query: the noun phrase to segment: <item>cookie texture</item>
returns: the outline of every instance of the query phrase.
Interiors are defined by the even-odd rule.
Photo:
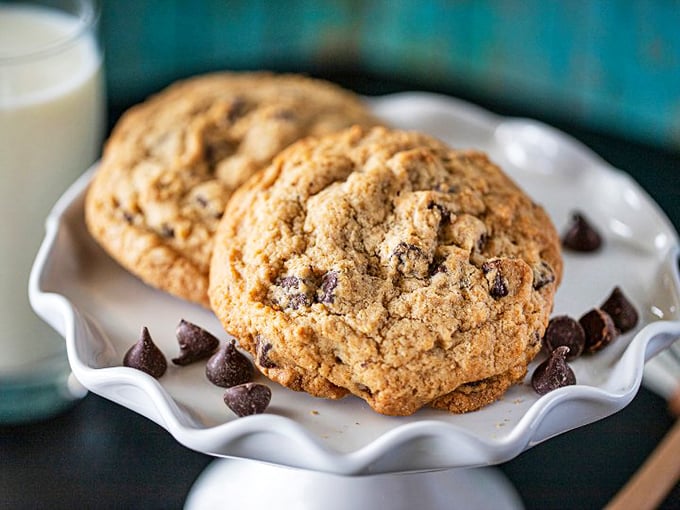
[[[291,388],[325,398],[338,398],[350,393],[364,399],[378,413],[406,416],[427,405],[454,412],[470,412],[498,399],[510,385],[523,379],[527,365],[538,352],[562,272],[559,238],[547,214],[481,152],[455,150],[424,134],[379,128],[354,127],[337,134],[298,142],[281,153],[268,168],[248,181],[232,198],[217,233],[211,267],[210,304],[226,330],[239,339],[240,345],[251,352],[259,369],[271,379]]]
[[[270,163],[273,157],[292,142],[309,135],[323,135],[355,124],[370,125],[378,123],[354,94],[330,83],[295,75],[277,75],[269,73],[216,73],[192,78],[176,83],[126,112],[116,126],[106,145],[101,163],[87,194],[85,210],[88,228],[97,241],[123,266],[149,284],[181,297],[207,306],[208,271],[214,233],[231,193],[253,173]]]

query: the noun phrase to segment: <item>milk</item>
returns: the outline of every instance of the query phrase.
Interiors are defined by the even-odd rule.
[[[26,371],[31,364],[53,355],[63,348],[63,340],[34,313],[29,305],[27,288],[30,269],[44,234],[44,221],[55,200],[98,156],[103,133],[104,105],[100,54],[95,39],[88,33],[78,35],[80,21],[76,17],[46,8],[0,4],[0,283],[0,376]],[[39,51],[50,44],[54,48],[50,51]]]

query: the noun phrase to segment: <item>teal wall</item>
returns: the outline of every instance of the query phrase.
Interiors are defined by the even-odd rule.
[[[104,0],[102,26],[106,49],[109,90],[113,101],[134,101],[179,77],[215,69],[241,69],[310,70],[340,66],[441,88],[469,91],[542,114],[680,151],[680,1],[666,0],[481,1],[407,0],[251,1],[205,0]]]

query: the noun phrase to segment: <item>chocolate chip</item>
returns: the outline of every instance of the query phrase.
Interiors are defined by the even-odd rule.
[[[271,390],[266,385],[252,382],[246,383],[231,387],[225,390],[223,397],[225,404],[239,417],[263,413],[269,405],[271,398]]]
[[[294,310],[296,310],[302,307],[306,307],[311,306],[312,303],[310,298],[306,294],[300,293],[291,294],[288,301],[288,307]]]
[[[404,242],[400,242],[394,249],[390,257],[397,260],[396,269],[405,275],[412,275],[418,277],[422,277],[426,276],[431,262],[421,248],[415,245]]]
[[[272,348],[272,344],[265,341],[260,337],[258,337],[256,343],[256,361],[259,366],[270,369],[277,368],[277,366],[274,362],[270,360],[268,354]]]
[[[284,289],[288,290],[293,289],[298,289],[300,281],[297,277],[293,276],[288,276],[279,279],[277,284]]]
[[[370,388],[366,385],[360,383],[358,384],[357,385],[357,389],[362,392],[367,393],[370,397],[372,394],[372,392]]]
[[[281,306],[295,310],[299,309],[299,308],[311,306],[313,300],[311,296],[304,292],[295,292],[306,282],[295,276],[286,276],[277,280],[275,284],[284,290],[283,295],[278,296],[277,301]]]
[[[442,205],[432,201],[428,203],[427,208],[429,210],[435,209],[439,211],[441,219],[440,224],[446,224],[450,222],[451,212]]]
[[[477,251],[481,253],[484,249],[485,248],[488,241],[488,234],[485,232],[480,235],[480,236],[477,241],[475,247]]]
[[[235,346],[235,341],[231,340],[215,353],[208,361],[206,365],[206,376],[212,383],[218,386],[226,388],[253,381],[254,367],[247,357],[237,350]]]
[[[398,258],[401,262],[405,262],[408,257],[416,256],[414,257],[422,256],[423,252],[419,247],[405,242],[400,242],[393,251],[392,256]]]
[[[140,338],[126,353],[123,360],[124,366],[134,368],[143,371],[156,378],[160,378],[164,374],[167,369],[167,360],[163,354],[153,341],[147,327],[143,327]]]
[[[619,286],[615,287],[610,295],[600,308],[610,315],[615,325],[622,334],[634,328],[638,322],[638,314],[635,308],[623,293]]]
[[[565,359],[569,349],[567,346],[559,346],[550,353],[549,357],[536,368],[532,376],[532,386],[538,394],[544,395],[558,388],[576,384],[575,374]]]
[[[219,345],[219,340],[214,336],[200,327],[183,319],[182,318],[176,329],[176,335],[180,348],[180,356],[171,360],[177,365],[185,366],[197,361],[208,357],[213,354]]]
[[[539,290],[545,286],[555,281],[555,275],[550,265],[546,261],[542,261],[538,265],[533,266],[533,283],[532,285],[535,290]]]
[[[204,208],[207,207],[208,203],[208,200],[204,197],[200,195],[196,195],[196,200],[200,206]]]
[[[489,293],[494,299],[499,299],[508,295],[509,291],[505,280],[501,272],[501,260],[486,261],[482,266],[482,270],[486,276],[491,278]]]
[[[572,214],[571,221],[562,239],[563,246],[572,250],[582,252],[592,252],[598,250],[602,244],[602,239],[599,233],[589,222],[582,213],[576,212]]]
[[[163,224],[161,228],[161,233],[163,237],[169,238],[173,238],[175,234],[174,228],[173,228],[167,224]]]
[[[446,273],[447,269],[445,263],[446,259],[440,256],[441,257],[435,257],[429,267],[428,272],[429,276],[434,276],[440,273]]]
[[[585,347],[585,333],[583,328],[579,322],[567,315],[555,317],[551,319],[546,330],[543,341],[544,345],[548,352],[554,351],[557,347],[564,346],[568,347],[569,349],[566,359],[570,361],[578,357],[582,354]]]
[[[234,123],[236,120],[244,115],[246,111],[246,101],[240,96],[235,98],[231,104],[227,113],[227,118],[230,123]]]
[[[123,211],[123,217],[128,224],[133,224],[134,219],[134,215],[131,213],[127,211]]]
[[[610,315],[601,309],[595,308],[587,313],[578,320],[584,330],[586,340],[585,351],[591,353],[597,352],[608,345],[618,336],[618,332],[614,323]]]
[[[318,299],[320,303],[325,303],[329,304],[334,302],[334,292],[337,286],[338,282],[338,273],[335,271],[329,271],[322,276],[319,295]]]

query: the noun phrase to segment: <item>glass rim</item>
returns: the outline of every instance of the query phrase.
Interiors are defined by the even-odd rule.
[[[70,33],[66,36],[58,39],[38,49],[14,55],[4,55],[0,52],[0,66],[21,64],[27,62],[51,56],[67,49],[74,44],[90,31],[99,21],[101,13],[101,5],[99,0],[77,0],[76,4],[80,7],[80,11],[74,14],[78,21],[77,29]],[[20,4],[34,7],[40,7],[40,4],[34,3]],[[65,12],[63,9],[59,12]]]

